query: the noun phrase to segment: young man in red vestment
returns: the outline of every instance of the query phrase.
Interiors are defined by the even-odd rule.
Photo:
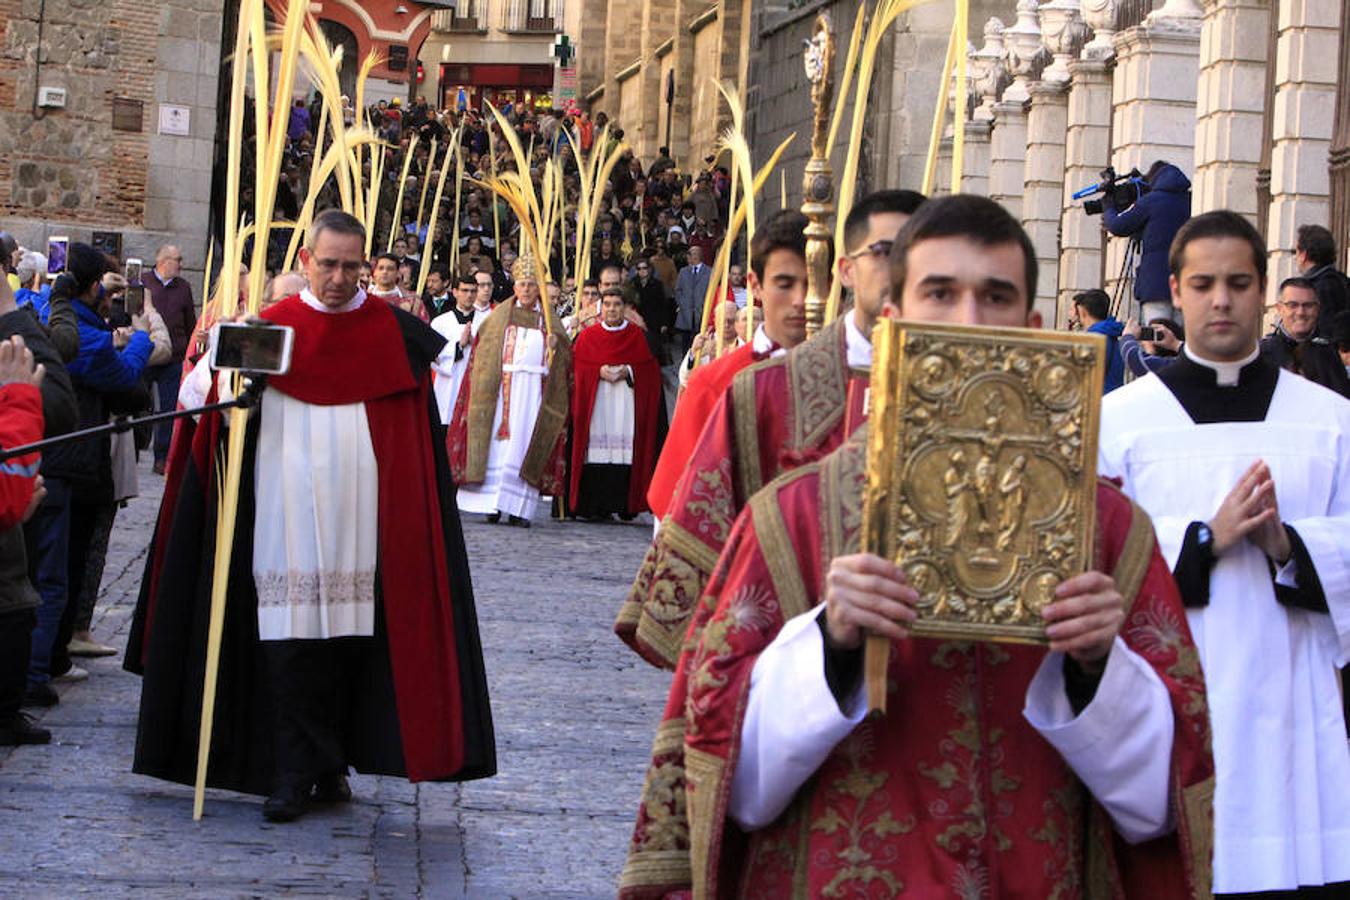
[[[494,742],[469,572],[431,379],[431,364],[448,353],[445,340],[412,315],[368,296],[358,285],[365,236],[359,220],[333,210],[315,218],[300,256],[309,287],[263,310],[262,318],[295,329],[291,368],[273,378],[246,428],[244,469],[229,579],[208,785],[269,795],[262,811],[270,821],[289,821],[303,814],[311,803],[349,800],[347,769],[423,780],[480,778],[495,773]],[[214,553],[219,453],[229,425],[218,412],[204,415],[171,469],[128,651],[127,667],[144,674],[134,771],[188,785],[194,782]]]
[[[909,634],[922,598],[896,562],[859,552],[862,496],[866,483],[866,425],[836,451],[775,481],[753,497],[736,522],[695,618],[700,638],[683,653],[658,735],[620,894],[640,898],[691,889],[694,896],[941,896],[1198,898],[1208,896],[1214,781],[1203,678],[1179,597],[1145,515],[1108,482],[1098,483],[1094,570],[1063,581],[1043,611],[1050,647],[917,639]],[[928,202],[899,233],[891,257],[893,314],[922,321],[1034,327],[1035,251],[1018,222],[986,198],[956,196]],[[864,629],[891,639],[887,713],[868,720],[862,673]]]
[[[838,276],[851,293],[854,308],[787,353],[735,374],[685,463],[685,476],[679,481],[665,517],[616,620],[616,633],[653,665],[673,669],[687,635],[689,617],[725,543],[730,525],[749,497],[779,474],[817,458],[837,447],[862,421],[871,357],[870,333],[890,290],[887,255],[896,234],[925,198],[920,193],[903,190],[880,190],[861,199],[845,220],[845,254],[837,262]]]
[[[661,399],[661,374],[642,329],[626,320],[623,289],[610,286],[601,295],[601,321],[581,332],[573,346],[574,381],[571,407],[570,512],[587,520],[608,520],[616,514],[627,520],[646,509],[645,495],[654,462],[657,425]]]
[[[658,519],[664,517],[677,484],[713,410],[736,373],[755,362],[786,351],[805,340],[805,300],[807,277],[805,258],[805,215],[786,209],[769,218],[756,233],[751,250],[751,272],[748,281],[753,296],[759,299],[763,320],[748,344],[698,369],[691,376],[676,405],[670,428],[647,494],[649,507]]]

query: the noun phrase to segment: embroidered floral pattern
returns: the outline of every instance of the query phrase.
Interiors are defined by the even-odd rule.
[[[710,538],[716,548],[725,545],[736,511],[733,491],[730,459],[722,459],[715,469],[692,472],[690,498],[685,505],[685,510],[694,520],[692,530]]]

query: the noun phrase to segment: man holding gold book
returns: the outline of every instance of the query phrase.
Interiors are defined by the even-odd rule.
[[[845,255],[837,261],[838,275],[854,297],[852,310],[791,351],[727,377],[708,406],[694,444],[677,457],[662,456],[667,473],[678,463],[682,477],[662,513],[666,515],[616,621],[616,633],[649,662],[667,668],[674,668],[696,602],[725,543],[729,527],[752,494],[777,475],[834,450],[862,421],[871,355],[868,337],[890,289],[887,255],[897,232],[925,199],[922,194],[904,190],[882,190],[862,198],[845,219]],[[766,299],[775,300],[778,267],[774,264]],[[694,391],[687,391],[675,418],[692,415],[685,405]],[[691,375],[691,385],[716,365],[716,361]],[[804,301],[805,279],[799,285]]]
[[[445,340],[411,315],[368,296],[358,285],[366,232],[357,218],[331,209],[315,217],[300,255],[308,287],[261,311],[264,320],[295,329],[290,371],[272,377],[247,426],[236,535],[227,591],[208,785],[269,795],[262,812],[269,821],[293,821],[314,803],[348,801],[347,768],[423,781],[480,778],[495,773],[495,746],[469,571],[431,384],[431,365],[449,355]],[[210,588],[226,420],[218,411],[205,414],[175,452],[136,612],[126,666],[144,674],[134,768],[139,773],[191,785],[195,780]]]
[[[1049,584],[1041,611],[1046,647],[915,637],[916,620],[931,614],[931,588],[912,565],[940,551],[942,528],[929,529],[892,560],[860,552],[868,468],[867,425],[835,451],[782,477],[752,497],[736,521],[694,619],[656,743],[621,887],[623,896],[646,897],[684,888],[697,896],[810,896],[907,892],[915,896],[1064,896],[1207,897],[1213,775],[1204,685],[1179,598],[1143,513],[1106,482],[1096,484],[1092,570]],[[1019,224],[992,200],[958,195],[925,203],[894,240],[887,315],[922,322],[1036,328],[1034,249]],[[888,639],[887,712],[870,720],[863,676],[863,630]],[[971,538],[997,542],[999,518],[986,511],[991,531]],[[933,386],[948,385],[951,371],[927,372]],[[926,422],[906,417],[903,428],[927,428]]]

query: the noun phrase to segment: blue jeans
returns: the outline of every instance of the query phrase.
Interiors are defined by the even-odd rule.
[[[71,501],[71,488],[63,478],[46,478],[45,483],[47,495],[29,522],[24,526],[32,581],[41,599],[38,607],[36,624],[33,629],[28,674],[29,683],[47,683],[51,677],[50,669],[54,647],[68,600],[68,567]]]
[[[182,370],[180,363],[171,363],[146,370],[147,375],[154,388],[157,412],[171,411],[177,408]],[[174,425],[174,421],[165,421],[156,424],[153,443],[154,461],[161,463],[167,461]]]

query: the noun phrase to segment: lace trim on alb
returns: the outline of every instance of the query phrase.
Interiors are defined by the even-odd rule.
[[[334,571],[322,572],[291,570],[258,573],[254,575],[259,607],[278,607],[308,605],[315,606],[323,605],[374,604],[375,571],[341,572]]]

